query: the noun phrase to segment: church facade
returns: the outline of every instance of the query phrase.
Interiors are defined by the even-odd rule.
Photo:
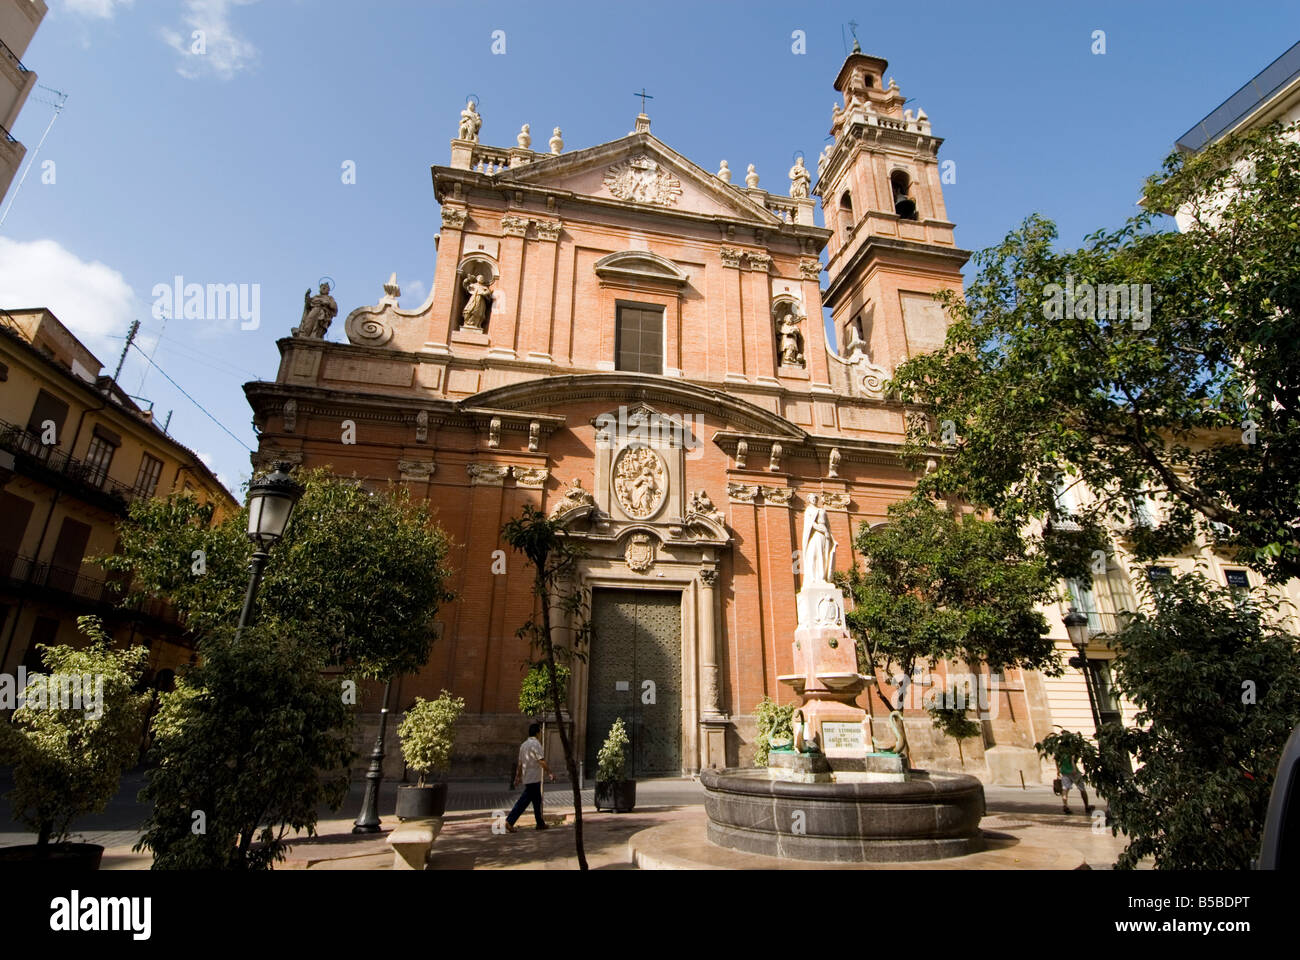
[[[898,459],[906,412],[882,387],[900,361],[942,344],[946,323],[935,293],[960,289],[963,262],[942,198],[937,138],[923,110],[913,115],[882,59],[854,52],[835,77],[834,141],[811,171],[798,161],[777,193],[759,187],[756,172],[707,171],[654,136],[643,113],[630,134],[592,148],[565,150],[560,129],[535,149],[527,126],[509,148],[484,145],[477,106],[467,103],[446,164],[431,169],[442,220],[433,290],[421,308],[401,309],[395,277],[377,302],[345,317],[346,345],[322,339],[335,309],[326,289],[309,301],[302,326],[280,343],[277,381],[244,386],[261,436],[255,466],[282,460],[356,476],[375,487],[399,482],[433,503],[454,544],[457,599],[442,609],[432,656],[423,671],[396,684],[395,710],[446,688],[467,701],[454,772],[495,776],[508,769],[525,724],[516,704],[529,650],[514,632],[533,612],[530,571],[500,543],[500,526],[529,503],[559,520],[585,548],[579,578],[590,594],[593,635],[585,662],[575,662],[568,702],[579,756],[589,770],[611,721],[622,716],[633,736],[634,775],[677,774],[748,762],[760,699],[794,700],[777,678],[791,673],[801,516],[815,495],[828,512],[838,570],[854,564],[852,537],[909,492],[916,478]],[[1027,751],[1036,737],[1024,684],[1007,683],[993,694],[1007,702],[991,711],[984,742]],[[920,709],[906,711],[915,759],[957,760]],[[874,693],[857,701],[882,722],[887,712]],[[825,226],[815,223],[815,198],[820,198]]]

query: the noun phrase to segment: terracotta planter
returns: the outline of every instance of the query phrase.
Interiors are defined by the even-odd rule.
[[[4,847],[0,847],[0,867],[15,866],[44,872],[63,873],[81,873],[99,870],[104,847],[96,844],[75,843],[49,844],[44,850],[36,844]]]
[[[634,809],[636,801],[636,780],[610,781],[601,781],[597,780],[595,786],[594,797],[595,807],[597,811],[605,809],[620,813],[625,812],[630,812]]]
[[[398,785],[396,797],[396,815],[400,820],[423,819],[443,816],[447,805],[448,785],[444,782],[435,782],[424,786],[412,785]]]

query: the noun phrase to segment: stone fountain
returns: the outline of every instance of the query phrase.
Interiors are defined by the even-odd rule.
[[[766,768],[703,770],[709,841],[720,846],[771,856],[814,861],[902,861],[939,859],[975,852],[984,847],[978,825],[985,811],[983,785],[972,776],[910,769],[900,713],[889,715],[896,739],[887,749],[877,749],[867,712],[855,700],[874,680],[859,673],[855,644],[846,627],[842,593],[830,580],[836,547],[824,508],[814,493],[804,514],[801,557],[802,579],[797,598],[798,623],[793,642],[793,661],[798,672],[777,678],[800,697],[790,742],[773,742]]]

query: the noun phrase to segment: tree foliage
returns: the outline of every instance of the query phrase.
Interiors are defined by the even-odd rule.
[[[1115,866],[1130,869],[1149,856],[1160,869],[1246,869],[1259,850],[1270,793],[1283,747],[1300,718],[1300,640],[1271,626],[1255,602],[1194,572],[1145,586],[1150,609],[1138,613],[1116,638],[1115,687],[1139,708],[1132,725],[1104,724],[1095,745],[1077,734],[1053,735],[1038,746],[1055,760],[1064,755],[1082,764],[1090,781],[1108,804],[1113,830],[1126,834],[1129,842]]]
[[[433,634],[432,621],[440,604],[450,599],[447,537],[436,524],[426,501],[414,501],[404,486],[373,494],[356,482],[316,468],[295,477],[305,488],[284,536],[267,565],[256,603],[263,613],[300,626],[307,641],[321,647],[330,663],[348,666],[365,678],[381,679],[420,668],[427,661]],[[201,636],[238,622],[253,549],[246,536],[247,509],[213,526],[210,508],[185,495],[136,501],[120,528],[121,553],[100,560],[107,568],[132,575],[128,602],[161,595],[174,602],[189,626]]]
[[[522,553],[533,567],[533,593],[537,600],[538,612],[516,631],[540,656],[539,665],[545,668],[545,684],[550,693],[551,708],[558,719],[563,716],[558,660],[583,657],[592,630],[585,590],[576,581],[578,561],[582,555],[580,548],[569,541],[558,521],[550,519],[530,504],[525,504],[520,516],[505,522],[501,531],[503,541],[517,552]],[[566,725],[562,721],[558,726],[573,798],[575,813],[575,848],[580,870],[587,870],[582,829],[582,805],[576,760]],[[556,642],[556,630],[569,634],[568,644]],[[561,623],[553,622],[552,609],[560,615]]]
[[[443,690],[438,698],[433,700],[417,697],[414,704],[405,714],[398,731],[403,755],[407,766],[418,773],[418,786],[424,786],[427,774],[448,768],[455,741],[455,727],[465,707],[465,701]]]
[[[133,692],[148,660],[148,649],[140,645],[114,651],[99,619],[81,616],[76,623],[89,642],[85,647],[39,644],[46,673],[31,676],[25,691],[26,702],[15,710],[8,722],[0,721],[0,763],[14,767],[14,788],[8,796],[16,818],[37,834],[39,846],[67,841],[71,822],[80,815],[102,811],[118,790],[122,773],[136,758],[147,696]],[[76,688],[60,688],[53,683],[66,684],[76,677]],[[66,704],[61,697],[64,689],[69,690]]]
[[[235,638],[232,629],[207,636],[203,643],[201,661],[178,676],[175,688],[162,696],[153,727],[154,739],[150,755],[154,766],[139,799],[154,806],[136,850],[147,849],[154,853],[154,869],[263,870],[284,858],[291,829],[314,834],[318,807],[339,808],[347,794],[354,716],[341,693],[339,680],[323,674],[324,657],[300,626],[264,617]]]
[[[1052,486],[1082,479],[1099,499],[1071,519],[1085,530],[1097,530],[1106,522],[1135,525],[1134,501],[1146,493],[1165,505],[1160,524],[1133,530],[1139,559],[1170,554],[1199,534],[1234,550],[1238,559],[1278,582],[1300,574],[1300,243],[1300,145],[1273,126],[1216,144],[1196,154],[1173,153],[1145,186],[1145,209],[1116,230],[1098,230],[1078,249],[1057,251],[1055,225],[1036,215],[976,258],[978,273],[962,297],[946,297],[951,324],[943,349],[902,363],[892,382],[902,400],[927,412],[910,420],[908,454],[918,465],[935,456],[946,432],[952,441],[921,489],[960,495],[1016,523],[1032,517],[1063,521]],[[1150,285],[1150,314],[1113,317],[1082,296],[1083,284],[1124,284],[1128,294]],[[1182,210],[1194,224],[1185,234],[1169,229],[1164,213]],[[1070,310],[1060,289],[1069,283],[1081,296]],[[1071,545],[1071,538],[1046,538],[1049,554]],[[1077,565],[1061,575],[1088,577]]]
[[[793,738],[792,719],[795,707],[793,703],[782,705],[765,696],[759,703],[755,710],[756,731],[754,765],[761,768],[767,765],[772,742],[776,740]]]
[[[1019,667],[1057,673],[1060,669],[1045,619],[1037,606],[1053,597],[1052,580],[1042,559],[1027,555],[1018,531],[1010,524],[942,508],[920,495],[890,505],[886,524],[873,530],[863,524],[854,543],[862,562],[840,578],[855,602],[845,618],[858,641],[860,668],[870,676],[879,668],[911,677],[919,661],[931,663],[957,659],[994,668]]]
[[[521,684],[518,703],[520,711],[524,716],[540,718],[552,709],[553,700],[557,699],[562,703],[567,702],[568,686],[571,675],[570,668],[561,663],[556,665],[556,676],[559,687],[558,698],[553,695],[549,681],[549,670],[545,663],[531,665]]]

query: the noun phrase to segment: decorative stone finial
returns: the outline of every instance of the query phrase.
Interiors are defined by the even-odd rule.
[[[715,176],[723,182],[730,184],[731,180],[732,172],[729,168],[727,160],[723,159]]]
[[[396,273],[394,271],[390,276],[389,280],[382,286],[385,294],[385,299],[395,301],[399,299],[401,295],[400,287],[398,284]]]
[[[519,148],[524,149],[530,149],[531,145],[531,139],[530,126],[528,123],[524,123],[521,128],[520,132],[517,136],[517,143]]]
[[[561,128],[557,126],[553,129],[553,134],[549,142],[550,154],[557,155],[562,152],[564,146],[564,142],[562,138]]]
[[[818,176],[820,177],[829,162],[832,146],[828,144],[823,149],[818,161]]]
[[[752,163],[748,165],[746,177],[746,184],[749,189],[754,189],[758,188],[760,178],[755,169],[755,165]]]
[[[635,123],[634,133],[650,133],[650,119],[647,114],[642,113],[637,116]]]

